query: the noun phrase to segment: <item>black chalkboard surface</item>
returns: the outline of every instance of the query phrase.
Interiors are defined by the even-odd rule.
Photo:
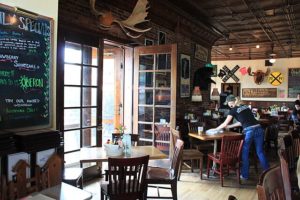
[[[0,129],[14,129],[28,127],[46,127],[50,125],[50,71],[52,63],[52,53],[51,49],[53,20],[45,17],[24,14],[14,10],[9,7],[0,4]]]
[[[300,68],[290,68],[288,71],[288,97],[291,98],[296,98],[298,93],[300,93]]]

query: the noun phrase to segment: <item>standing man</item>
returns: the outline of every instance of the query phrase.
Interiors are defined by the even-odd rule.
[[[256,152],[263,170],[269,169],[269,164],[265,156],[263,148],[264,138],[264,132],[262,128],[256,119],[255,119],[253,114],[248,105],[239,105],[235,96],[233,95],[228,95],[224,104],[228,105],[231,109],[225,121],[215,129],[232,128],[242,126],[244,135],[245,133],[244,143],[242,149],[242,163],[241,174],[240,178],[246,181],[249,177],[249,152],[252,142],[254,142]],[[234,117],[237,121],[235,124],[228,125]]]

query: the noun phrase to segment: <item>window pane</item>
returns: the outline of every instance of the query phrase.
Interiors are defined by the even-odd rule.
[[[160,54],[156,55],[157,62],[156,63],[156,69],[158,70],[162,70],[171,69],[171,59],[170,61],[171,55],[169,54]]]
[[[158,122],[162,121],[161,120],[161,119],[165,121],[167,122],[165,123],[169,123],[170,121],[170,108],[157,108],[156,106],[155,111],[155,120],[153,121]]]
[[[64,112],[64,128],[65,130],[70,129],[79,128],[80,126],[80,109],[65,109]]]
[[[139,102],[137,103],[142,104],[153,105],[153,89],[139,89]]]
[[[147,107],[139,106],[138,111],[138,121],[151,122],[153,121],[153,108],[151,107]]]
[[[73,65],[65,64],[64,77],[65,85],[80,85],[81,83],[81,67],[76,65]]]
[[[83,85],[90,86],[97,86],[98,75],[97,72],[98,74],[98,69],[93,67],[83,67]]]
[[[140,138],[151,139],[153,139],[152,129],[152,125],[150,124],[138,124],[138,133]]]
[[[83,91],[82,101],[83,106],[96,106],[97,104],[97,88],[85,88],[84,86]]]
[[[96,108],[85,108],[83,109],[82,110],[82,126],[85,127],[92,126],[96,126]]]
[[[76,63],[80,64],[81,62],[82,55],[81,54],[81,46],[82,45],[73,43],[67,42],[66,41],[65,50],[65,59],[64,57],[65,62],[70,63]]]
[[[156,90],[155,93],[155,105],[170,105],[171,103],[171,94],[170,90]]]
[[[83,64],[88,65],[94,65],[94,66],[98,65],[98,49],[94,47],[84,45],[83,48]]]
[[[169,72],[156,72],[155,75],[155,87],[171,87],[171,73]]]
[[[140,72],[139,75],[139,87],[153,87],[153,72]]]
[[[140,66],[139,65],[139,70],[153,70],[154,60],[154,56],[152,55],[140,55],[139,60],[140,58],[139,62]]]
[[[96,144],[96,128],[89,128],[87,129],[83,129],[82,143],[83,147],[95,146]]]
[[[79,107],[80,105],[80,88],[78,87],[66,87],[65,85],[64,90],[64,107]]]
[[[75,149],[80,149],[80,130],[76,130],[72,131],[65,131],[64,134],[64,150],[65,152],[70,151],[77,150]]]

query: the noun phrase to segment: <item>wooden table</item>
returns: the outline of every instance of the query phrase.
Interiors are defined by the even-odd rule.
[[[108,161],[108,157],[103,147],[92,147],[90,148],[81,148],[80,153],[80,163],[101,162],[106,162]],[[148,159],[162,159],[167,158],[167,155],[163,153],[158,149],[153,146],[133,146],[132,149],[131,155],[126,157],[138,157],[148,155],[151,157]],[[121,156],[115,156],[118,158],[127,158],[123,155]]]
[[[47,199],[47,197],[58,200],[87,200],[92,199],[92,194],[89,192],[82,190],[78,188],[62,182],[61,184],[41,191],[39,192],[33,193],[31,196],[33,197],[28,197],[28,199],[44,199],[42,198]]]

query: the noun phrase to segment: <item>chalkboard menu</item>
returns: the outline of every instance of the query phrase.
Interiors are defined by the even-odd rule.
[[[0,4],[0,129],[12,129],[28,127],[44,127],[49,126],[50,122],[50,71],[52,63],[52,34],[53,20],[48,18],[37,15],[22,13],[9,7]]]
[[[298,93],[300,93],[300,68],[290,68],[288,71],[288,97],[291,98],[296,98]]]

